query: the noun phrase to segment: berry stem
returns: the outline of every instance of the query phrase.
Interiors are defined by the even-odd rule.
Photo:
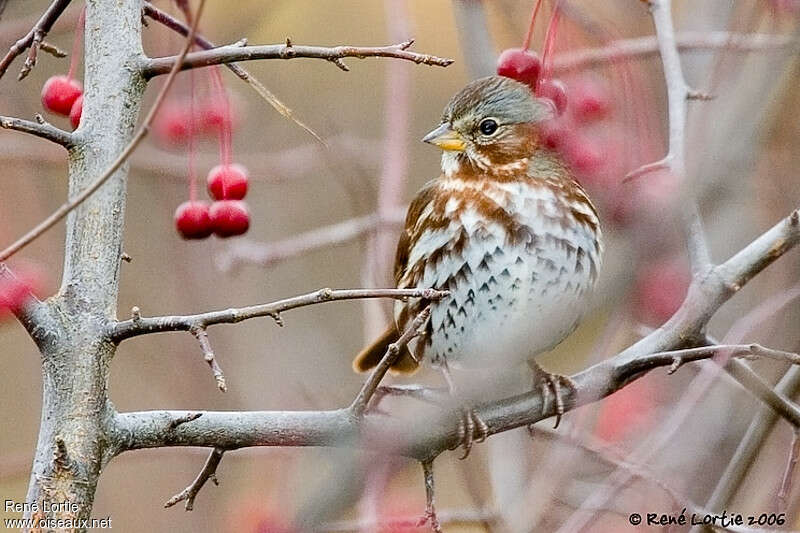
[[[219,66],[214,66],[211,70],[212,81],[214,90],[222,108],[222,123],[220,129],[220,156],[222,164],[227,167],[231,164],[232,141],[231,136],[231,114],[229,98],[223,82]]]
[[[69,80],[73,79],[74,74],[77,67],[80,54],[80,49],[82,44],[85,24],[85,17],[86,7],[84,6],[81,10],[76,26],[72,49],[72,54],[70,60],[70,66],[67,75],[67,79]]]
[[[556,34],[561,12],[560,6],[562,0],[556,0],[553,7],[553,11],[547,27],[542,54],[542,74],[539,78],[537,86],[544,80],[550,79],[552,71],[552,58],[554,50]]]
[[[190,93],[189,104],[190,108],[188,130],[188,155],[187,168],[189,184],[189,198],[191,202],[195,202],[197,194],[196,177],[196,155],[195,116],[195,73],[193,68],[190,72]]]
[[[528,28],[521,47],[524,50],[528,50],[532,39],[534,29],[535,21],[542,3],[542,0],[537,0],[534,6]]]

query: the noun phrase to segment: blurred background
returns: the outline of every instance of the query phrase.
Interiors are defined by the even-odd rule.
[[[446,101],[470,79],[494,72],[496,54],[523,41],[533,2],[520,0],[238,1],[235,6],[209,1],[200,28],[215,43],[268,43],[382,45],[413,38],[415,51],[456,59],[447,69],[385,59],[348,59],[349,74],[321,60],[261,61],[244,65],[304,122],[328,142],[328,149],[278,113],[226,69],[220,70],[234,110],[233,159],[250,170],[251,229],[243,238],[183,241],[174,230],[173,211],[188,198],[189,151],[171,131],[167,112],[131,160],[124,250],[133,260],[123,264],[119,315],[126,318],[134,305],[145,315],[180,314],[266,302],[326,287],[389,286],[399,215],[416,190],[438,174],[440,152],[418,140],[437,124]],[[549,370],[569,374],[617,352],[668,318],[682,301],[689,278],[677,208],[684,193],[698,197],[714,259],[722,261],[799,205],[800,144],[797,33],[800,4],[795,0],[674,2],[675,25],[688,83],[715,99],[689,102],[686,182],[658,173],[623,182],[626,173],[665,154],[666,125],[664,83],[646,4],[633,0],[566,2],[555,44],[554,74],[568,85],[568,113],[581,135],[569,157],[595,201],[607,235],[606,260],[593,310],[573,337],[539,360]],[[437,504],[451,531],[574,531],[576,523],[590,531],[627,531],[630,512],[679,512],[688,500],[703,507],[753,418],[765,417],[759,401],[722,373],[710,382],[697,379],[704,365],[688,365],[671,377],[659,369],[602,402],[570,412],[555,434],[544,420],[532,440],[523,429],[490,439],[462,462],[451,452],[436,460]],[[206,458],[206,450],[176,448],[125,453],[110,463],[100,480],[93,517],[111,516],[116,530],[277,532],[332,490],[338,492],[323,518],[330,529],[357,530],[339,521],[421,515],[425,501],[421,470],[416,463],[397,459],[363,470],[364,458],[328,449],[249,449],[227,453],[217,473],[221,485],[204,487],[191,514],[162,504],[193,480]],[[351,372],[351,357],[389,322],[390,303],[339,302],[287,312],[283,329],[266,319],[212,328],[209,333],[230,390],[220,394],[192,336],[178,333],[139,337],[122,344],[113,362],[110,396],[120,411],[153,409],[266,410],[330,409],[348,405],[364,378]],[[5,315],[0,322],[0,496],[23,502],[41,414],[38,351],[17,322]],[[66,196],[66,159],[60,147],[14,132],[0,131],[0,246],[7,245],[58,206]],[[753,281],[715,316],[709,332],[719,339],[761,343],[777,349],[799,350],[798,253],[795,249]],[[783,504],[777,497],[792,441],[792,426],[779,419],[746,463],[746,473],[724,508],[739,513],[768,513],[785,506],[794,525],[799,491],[792,490]],[[27,79],[17,84],[13,67],[1,82],[0,113],[27,118],[42,110],[38,95],[45,78],[68,70],[70,61],[43,54]],[[10,266],[42,272],[42,298],[58,290],[65,228],[62,223],[15,257]],[[30,29],[49,1],[10,2],[0,21],[0,48],[4,50]],[[614,461],[666,434],[669,445],[648,449],[643,475],[613,484]],[[166,109],[184,109],[193,83],[198,107],[209,100],[209,72],[182,74]],[[152,21],[142,35],[146,52],[152,56],[177,54],[183,40]],[[581,60],[580,51],[638,37],[644,52],[594,63]],[[81,4],[75,1],[47,39],[70,51]],[[214,135],[200,141],[192,160],[200,180],[220,159]],[[362,232],[306,251],[310,231],[326,228],[340,237],[352,218]],[[751,365],[772,384],[787,370],[774,361],[756,361]],[[540,50],[553,2],[544,1],[531,47]],[[426,372],[401,382],[440,383]],[[171,1],[153,2],[179,17]],[[162,80],[156,79],[146,93],[149,103]],[[599,104],[585,117],[587,99]],[[415,408],[403,402],[391,403],[398,410]],[[47,117],[67,129],[68,119]]]

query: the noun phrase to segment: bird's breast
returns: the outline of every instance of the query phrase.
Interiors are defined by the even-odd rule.
[[[599,224],[593,208],[579,187],[557,181],[550,183],[530,180],[504,182],[447,180],[440,184],[412,230],[407,267],[400,281],[400,287],[436,287],[450,291],[450,297],[434,304],[425,354],[435,363],[444,359],[454,366],[492,366],[499,359],[511,357],[523,360],[556,344],[572,331],[583,314],[598,273],[601,251]]]

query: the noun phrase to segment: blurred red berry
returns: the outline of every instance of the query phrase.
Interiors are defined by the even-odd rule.
[[[195,117],[195,123],[198,131],[207,134],[214,133],[224,129],[228,131],[232,130],[235,122],[232,107],[229,101],[223,100],[220,96],[209,100],[199,105]]]
[[[769,3],[774,13],[781,13],[779,12],[794,14],[800,13],[800,0],[769,0]]]
[[[214,233],[218,236],[224,238],[243,234],[248,230],[250,222],[249,212],[246,205],[243,201],[233,200],[221,200],[213,203],[210,210],[211,225]]]
[[[686,294],[691,279],[687,263],[679,258],[671,258],[657,261],[640,267],[634,289],[634,312],[636,317],[643,322],[652,325],[660,325],[672,316],[680,306]]]
[[[191,134],[193,125],[191,107],[176,102],[176,104],[164,104],[158,112],[154,122],[154,131],[159,141],[169,145],[179,145],[186,142]]]
[[[570,140],[564,147],[564,154],[568,162],[578,175],[584,177],[591,177],[601,170],[605,159],[603,151],[600,144],[587,136],[581,135],[572,135]]]
[[[542,66],[541,60],[535,52],[518,48],[505,49],[499,56],[497,64],[497,74],[503,76],[511,78],[526,84],[532,88],[536,86]]]
[[[560,150],[570,142],[572,136],[572,131],[568,124],[563,120],[559,119],[552,119],[545,122],[541,127],[541,139],[544,146],[552,150]]]
[[[76,129],[79,125],[82,113],[83,103],[83,94],[77,98],[73,104],[69,114],[70,121],[73,129]]]
[[[211,235],[212,231],[212,227],[209,212],[210,211],[208,202],[202,201],[186,201],[177,207],[174,217],[176,228],[180,235],[185,239],[204,239]]]
[[[569,97],[572,112],[576,120],[583,123],[599,121],[609,116],[611,109],[611,103],[610,98],[605,88],[598,83],[588,80],[581,80],[570,84]]]
[[[552,101],[555,107],[557,114],[562,114],[565,110],[567,106],[567,94],[565,85],[560,80],[554,79],[544,79],[539,82],[536,88],[536,95],[541,98],[546,98]]]
[[[219,165],[212,168],[207,177],[207,184],[209,193],[215,200],[240,200],[244,198],[248,189],[248,172],[244,166],[237,164],[231,164],[229,165]]]
[[[0,318],[9,313],[15,313],[21,310],[28,301],[34,297],[34,293],[41,284],[40,276],[32,270],[22,269],[15,269],[15,273],[7,272],[0,272]]]
[[[45,109],[51,112],[65,116],[69,116],[72,107],[74,103],[82,94],[82,87],[81,83],[64,75],[51,76],[44,84],[41,95],[42,104]]]
[[[595,435],[600,438],[610,443],[619,443],[629,437],[641,435],[653,421],[652,417],[655,407],[653,385],[652,380],[636,380],[602,401],[595,427]]]

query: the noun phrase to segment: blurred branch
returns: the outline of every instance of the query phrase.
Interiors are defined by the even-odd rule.
[[[372,233],[382,227],[395,227],[403,223],[407,206],[400,206],[392,209],[382,216],[376,213],[354,218],[338,223],[318,228],[276,241],[264,243],[258,243],[250,241],[236,241],[217,256],[217,264],[221,270],[231,270],[244,263],[269,267],[286,260],[319,249],[343,244]]]
[[[419,520],[417,516],[407,518],[396,518],[376,521],[364,520],[351,520],[332,522],[323,525],[318,530],[327,533],[342,533],[362,531],[404,531],[408,529],[418,528]],[[446,510],[437,512],[438,521],[440,525],[449,525],[480,526],[484,524],[494,522],[497,517],[495,512],[479,510]]]
[[[459,39],[468,70],[472,79],[493,74],[495,70],[495,53],[486,19],[484,7],[482,0],[456,0],[452,3],[458,30]]]
[[[254,76],[242,67],[234,63],[226,63],[226,67],[242,80],[255,90],[257,94],[270,104],[274,109],[306,131],[324,146],[327,146],[326,142],[312,129],[294,116],[293,111],[281,101]],[[144,3],[143,14],[184,36],[189,36],[189,26],[154,6],[149,2]],[[215,44],[200,34],[196,34],[194,38],[196,44],[205,50],[216,48]]]
[[[396,299],[413,298],[423,298],[429,300],[435,300],[446,296],[446,292],[429,289],[351,289],[335,290],[324,288],[314,292],[270,303],[235,309],[235,308],[192,315],[151,317],[142,317],[136,313],[131,319],[114,323],[108,333],[108,339],[112,342],[117,343],[132,337],[154,333],[177,331],[191,331],[196,328],[205,328],[212,325],[223,324],[232,324],[258,317],[270,317],[281,323],[280,313],[293,309],[326,302],[370,298],[392,298]]]
[[[457,411],[448,412],[446,420],[420,415],[415,425],[389,417],[369,413],[360,419],[353,417],[349,409],[327,411],[203,412],[203,416],[168,432],[164,429],[175,418],[186,416],[186,411],[156,411],[116,414],[110,430],[117,437],[111,437],[118,445],[118,451],[165,446],[200,446],[233,449],[248,446],[347,446],[362,438],[367,442],[391,440],[402,454],[424,461],[429,460],[459,443],[457,429],[461,414]],[[702,332],[715,312],[749,280],[800,241],[800,217],[794,212],[755,240],[727,261],[712,268],[704,279],[691,287],[683,304],[668,322],[622,352],[572,376],[576,391],[567,391],[564,406],[568,410],[599,400],[658,367],[671,367],[675,362],[674,351],[702,342]],[[489,435],[532,424],[556,414],[553,402],[543,402],[541,389],[476,407],[476,413],[487,424]],[[714,350],[683,352],[682,362],[706,359],[712,356]]]
[[[796,36],[756,33],[736,33],[721,31],[711,32],[680,32],[675,35],[675,43],[678,50],[684,52],[725,49],[730,51],[744,53],[781,50],[798,46],[799,42]],[[603,66],[623,59],[641,59],[657,55],[659,51],[658,41],[654,36],[620,40],[611,42],[606,46],[563,53],[554,57],[553,68],[556,72],[563,72]]]
[[[234,62],[267,59],[287,59],[305,58],[322,59],[331,62],[344,71],[350,70],[341,60],[350,57],[362,59],[370,57],[382,57],[406,60],[421,64],[445,67],[451,64],[454,60],[435,56],[408,51],[414,41],[410,40],[401,43],[378,47],[365,47],[345,46],[327,47],[296,45],[292,43],[255,46],[244,46],[230,45],[189,54],[181,66],[182,70]],[[176,57],[150,58],[143,67],[142,74],[148,78],[167,73],[176,61]]]
[[[0,61],[0,77],[3,76],[15,58],[22,54],[26,49],[29,50],[28,55],[20,71],[18,79],[21,80],[27,76],[36,63],[37,55],[38,50],[44,38],[69,4],[71,0],[54,0],[45,12],[28,33],[13,44],[5,56]]]
[[[68,149],[72,147],[74,143],[73,135],[52,125],[44,120],[41,115],[37,115],[37,122],[30,121],[13,117],[0,116],[0,128],[18,131],[30,134],[50,141],[60,145]]]

